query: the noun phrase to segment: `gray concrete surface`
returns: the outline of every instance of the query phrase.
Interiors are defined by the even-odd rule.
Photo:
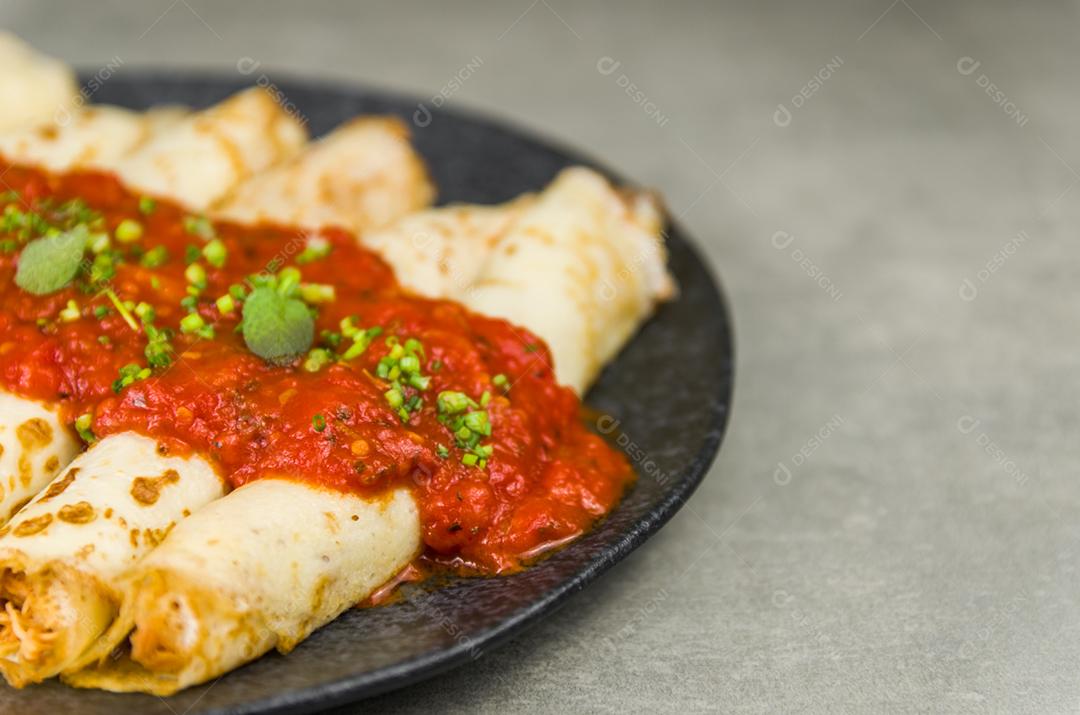
[[[735,415],[718,462],[692,502],[661,534],[545,624],[471,666],[348,711],[561,712],[731,711],[736,712],[1065,712],[1080,709],[1080,609],[1077,567],[1080,403],[1075,375],[1080,338],[1080,286],[1076,279],[1080,134],[1075,132],[1078,6],[905,0],[776,4],[532,2],[257,3],[192,0],[93,3],[3,2],[0,20],[44,49],[91,69],[119,55],[127,67],[162,65],[233,70],[239,57],[257,58],[266,70],[330,76],[433,96],[470,62],[483,61],[448,101],[506,117],[582,148],[662,192],[724,278],[735,312],[739,352]],[[613,656],[595,645],[607,637],[620,645]]]

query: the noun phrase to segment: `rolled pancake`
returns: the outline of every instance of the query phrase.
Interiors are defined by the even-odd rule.
[[[379,499],[328,491],[303,481],[263,480],[248,484],[182,522],[159,547],[134,569],[120,616],[106,635],[62,677],[73,686],[167,694],[221,675],[275,647],[284,652],[404,568],[418,551],[421,541],[417,506],[409,490],[397,490]],[[505,222],[497,247],[513,239],[516,251],[531,252],[538,264],[510,262],[503,277],[507,284],[527,286],[512,298],[531,297],[542,304],[547,294],[535,294],[537,283],[553,292],[577,290],[574,279],[549,275],[548,270],[577,270],[579,261],[588,261],[590,274],[612,281],[612,302],[620,311],[640,310],[636,315],[621,315],[621,341],[651,311],[656,300],[672,291],[659,244],[660,214],[652,200],[643,196],[622,197],[600,176],[584,169],[565,173],[534,201],[526,199]],[[577,327],[580,316],[572,311],[561,318],[573,325],[563,350],[612,357],[619,345],[602,333]],[[639,271],[659,270],[648,292],[635,278],[617,275],[634,257],[634,250],[646,253]],[[542,338],[559,340],[563,333],[538,320]],[[558,310],[578,307],[573,296],[555,302]],[[631,288],[648,294],[627,299],[618,294]],[[543,244],[545,251],[533,251],[529,240]],[[587,384],[588,376],[578,376],[579,387]],[[350,527],[363,530],[354,539]],[[581,340],[599,343],[582,347]]]
[[[42,55],[11,33],[0,31],[0,65],[5,69],[0,75],[0,131],[6,131],[20,127],[53,120],[65,107],[73,106],[79,96],[79,92],[74,72],[65,64],[55,59]]]
[[[254,88],[239,93],[208,109],[196,113],[152,136],[141,146],[117,164],[115,171],[126,185],[152,195],[167,197],[194,210],[205,210],[230,192],[238,183],[254,173],[294,156],[307,140],[306,130],[296,118],[288,114],[263,90]]]
[[[224,494],[224,482],[211,465],[199,456],[162,456],[155,440],[126,432],[101,442],[78,457],[0,531],[0,672],[16,688],[55,675],[81,655],[111,623],[119,606],[118,578],[166,535],[183,517]]]
[[[97,107],[77,112],[65,127],[54,123],[55,138],[42,143],[35,130],[10,133],[0,150],[9,160],[46,165],[57,170],[84,168],[78,162],[90,160],[94,168],[133,173],[145,179],[154,192],[184,202],[183,194],[203,179],[219,193],[227,192],[247,174],[298,150],[306,135],[297,122],[288,116],[261,90],[246,90],[207,110],[188,116],[184,108],[164,107],[141,114],[117,108]],[[0,391],[0,450],[0,477],[6,490],[0,497],[0,525],[14,510],[39,490],[77,453],[80,442],[56,421],[55,407]],[[35,446],[33,454],[24,453],[18,427],[35,416],[51,427],[48,446]],[[29,459],[32,469],[20,471],[19,466]],[[10,477],[15,477],[16,489],[9,489]],[[5,148],[18,156],[7,155]]]
[[[400,283],[415,293],[426,297],[460,299],[477,279],[492,248],[531,202],[533,197],[526,196],[508,203],[496,206],[455,205],[417,212],[404,217],[384,229],[360,235],[360,241],[364,246],[377,253],[393,267]]]
[[[427,206],[436,194],[424,164],[411,145],[407,128],[398,118],[364,117],[347,123],[308,147],[300,155],[272,169],[259,173],[240,185],[213,210],[221,218],[250,223],[266,222],[311,228],[335,225],[360,233],[383,226],[400,216]]]
[[[144,113],[105,105],[85,108],[69,114],[64,121],[52,121],[0,134],[0,152],[8,161],[37,166],[53,171],[65,171],[75,169],[114,169],[120,160],[157,133],[165,131],[179,122],[187,113],[185,109],[173,107],[157,109]]]
[[[101,574],[107,574],[110,581],[120,577],[155,544],[144,541],[138,543],[135,536],[105,534],[98,538],[108,540],[108,550],[96,552],[96,560],[88,565],[79,562],[78,567],[67,568],[67,562],[56,562],[57,557],[76,553],[81,546],[74,547],[63,533],[57,536],[43,534],[35,549],[18,556],[13,591],[5,597],[0,581],[0,599],[7,598],[17,603],[62,600],[69,612],[60,617],[49,612],[47,624],[32,631],[58,634],[52,641],[58,644],[55,648],[29,646],[25,653],[35,658],[21,657],[23,642],[16,637],[19,649],[14,656],[7,654],[6,663],[0,662],[0,670],[14,686],[38,681],[71,666],[74,658],[84,651],[115,618],[117,593],[111,589],[102,590],[86,585]],[[128,463],[144,473],[165,474],[171,470],[180,472],[172,463],[173,458],[163,457],[148,446],[154,444],[152,440],[126,433],[105,438],[71,465],[77,478],[67,490],[73,493],[77,484],[81,484],[89,467],[100,470],[102,480],[113,460],[103,460],[100,455],[128,453]],[[162,510],[155,517],[157,526],[144,526],[153,537],[185,517],[195,508],[184,502],[181,510]],[[361,172],[368,161],[386,171],[393,171],[380,153],[364,153],[355,157],[354,169]],[[31,502],[11,526],[16,530],[25,518],[36,518],[43,509]],[[286,647],[289,617],[287,613],[282,618],[283,627],[269,647]],[[356,588],[368,588],[368,580],[348,580],[341,587],[347,592]],[[128,476],[123,471],[114,477],[113,491],[122,490]],[[41,572],[56,574],[55,578],[28,578],[19,574]],[[372,589],[393,575],[377,571]],[[382,525],[382,511],[365,518],[366,522]],[[196,456],[191,460],[205,473],[210,465]],[[307,206],[316,214],[322,209],[317,196]],[[144,447],[136,453],[125,445],[133,440]],[[305,503],[317,506],[329,497],[322,495]],[[419,540],[419,526],[403,531]],[[246,496],[228,503],[237,503],[243,513]],[[4,552],[0,550],[0,570],[5,569]],[[54,484],[60,482],[73,471],[67,470]],[[6,637],[16,636],[10,626]],[[71,613],[86,614],[76,618],[69,617]],[[44,487],[47,479],[39,483],[38,490]],[[13,401],[27,402],[21,398],[11,397]],[[298,634],[292,642],[298,642],[303,636]],[[0,644],[5,633],[0,630]],[[1,545],[13,536],[0,540]],[[251,523],[249,517],[241,523]],[[93,506],[99,502],[88,500]],[[347,213],[350,207],[341,207]],[[31,637],[28,642],[38,642]]]
[[[7,522],[27,501],[47,485],[62,467],[67,465],[81,449],[82,443],[61,421],[57,410],[39,402],[0,391],[0,526]]]
[[[420,523],[415,503],[407,489],[394,490],[377,499],[358,497],[291,480],[263,479],[241,487],[180,523],[167,540],[140,564],[137,577],[129,586],[123,611],[108,635],[80,660],[90,667],[63,675],[66,682],[76,686],[167,695],[222,674],[276,647],[282,653],[288,652],[311,633],[356,603],[358,593],[367,594],[391,578],[420,551]],[[130,652],[117,657],[113,650],[130,631]]]
[[[466,292],[461,302],[478,313],[506,319],[542,337],[551,348],[559,381],[582,394],[659,302],[673,296],[674,284],[666,269],[666,255],[662,237],[662,212],[651,194],[617,192],[604,177],[589,169],[577,167],[564,170],[511,225],[491,252],[474,284]]]

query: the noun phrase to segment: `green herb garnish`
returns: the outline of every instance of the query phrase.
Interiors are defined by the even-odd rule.
[[[165,264],[169,257],[167,249],[163,246],[157,246],[144,254],[140,260],[140,265],[149,268],[156,268]]]
[[[314,341],[314,321],[307,307],[302,301],[287,297],[271,286],[263,286],[254,289],[244,302],[241,325],[245,342],[250,350],[269,362],[276,364],[286,364],[308,351]]]
[[[491,435],[492,429],[488,413],[484,408],[490,399],[490,395],[487,391],[479,404],[460,391],[441,391],[437,398],[438,418],[453,434],[457,446],[468,452],[460,458],[463,464],[483,469],[493,453],[493,447],[488,444],[480,444],[481,440]]]
[[[24,249],[19,257],[15,280],[16,284],[25,291],[37,295],[43,295],[54,292],[68,285],[76,275],[82,262],[89,234],[85,225],[79,225],[69,231],[31,241]]]
[[[131,243],[137,241],[142,237],[144,229],[141,223],[132,219],[123,219],[114,231],[115,238],[122,243]]]
[[[96,437],[91,429],[93,417],[92,413],[84,413],[77,418],[74,425],[79,435],[86,443],[91,444],[96,441]]]
[[[200,216],[186,216],[183,221],[184,230],[188,233],[199,237],[205,240],[210,240],[216,237],[216,233],[213,225],[206,217]]]

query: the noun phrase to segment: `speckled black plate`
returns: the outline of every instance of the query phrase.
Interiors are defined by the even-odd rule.
[[[705,474],[719,447],[730,408],[733,373],[733,347],[729,315],[717,285],[678,226],[669,235],[670,264],[680,286],[680,299],[663,307],[632,341],[586,397],[601,426],[629,455],[641,478],[611,516],[594,531],[526,572],[505,578],[456,580],[438,589],[413,588],[400,603],[376,609],[352,610],[310,637],[288,656],[269,655],[211,684],[190,689],[168,699],[73,690],[54,682],[17,692],[0,685],[0,712],[10,715],[71,712],[87,715],[126,713],[307,713],[408,685],[455,666],[463,666],[554,611],[658,530],[686,501]],[[494,203],[543,187],[564,166],[594,162],[505,125],[377,92],[296,81],[273,79],[317,136],[344,120],[363,113],[399,114],[412,125],[416,144],[429,163],[443,201]],[[141,108],[167,102],[206,106],[258,79],[259,72],[247,77],[214,78],[156,74],[119,74],[103,84],[93,101]]]

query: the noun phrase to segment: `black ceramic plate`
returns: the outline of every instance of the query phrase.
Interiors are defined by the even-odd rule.
[[[168,699],[73,690],[54,682],[17,692],[0,685],[0,712],[12,715],[75,711],[85,715],[125,713],[258,713],[311,712],[408,685],[455,666],[463,666],[549,614],[652,535],[682,506],[702,479],[718,449],[728,415],[732,385],[733,348],[729,317],[718,287],[677,225],[669,231],[670,266],[680,285],[680,299],[663,307],[632,341],[585,398],[603,429],[629,455],[639,474],[638,482],[608,519],[589,534],[523,573],[504,578],[455,580],[439,588],[413,588],[401,602],[381,608],[350,611],[309,638],[288,656],[269,655],[209,685],[192,688]],[[376,92],[296,81],[276,83],[317,135],[360,113],[389,113],[403,116],[413,128],[415,143],[431,167],[442,202],[496,203],[542,187],[564,166],[594,162],[507,126],[454,112],[420,109],[417,102]],[[163,74],[117,75],[104,84],[93,101],[141,108],[167,102],[206,106],[251,83],[252,77],[228,79]]]

